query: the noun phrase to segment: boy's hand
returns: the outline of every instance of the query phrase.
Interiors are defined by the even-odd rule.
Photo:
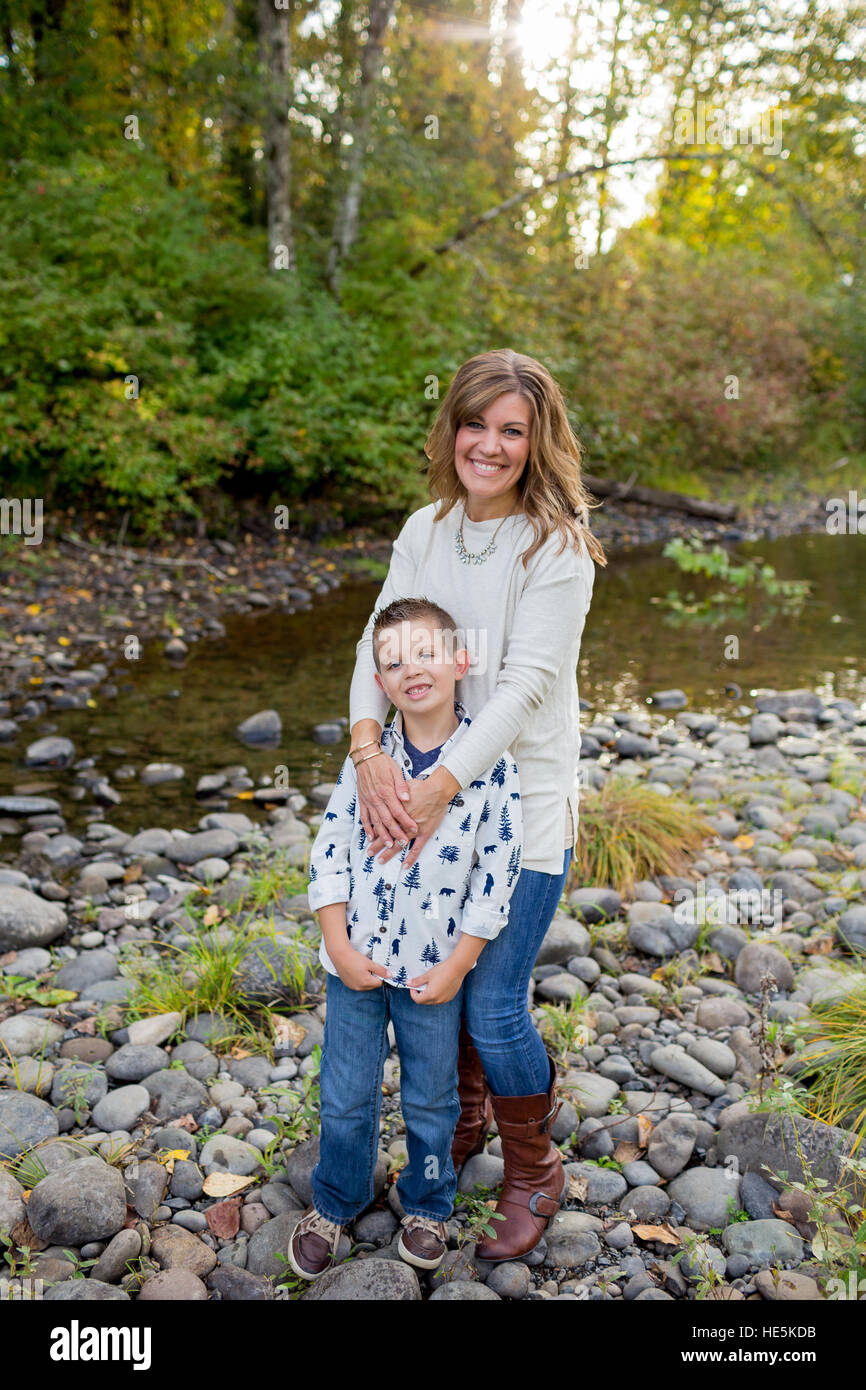
[[[454,966],[450,958],[409,981],[411,996],[417,1004],[435,1004],[447,1002],[453,999],[459,991],[463,981],[465,972]]]
[[[391,977],[389,970],[353,948],[349,947],[336,958],[332,954],[331,958],[341,980],[346,987],[358,991],[370,990],[382,987],[383,981]]]

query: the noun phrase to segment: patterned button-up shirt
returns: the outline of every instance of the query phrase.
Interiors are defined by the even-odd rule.
[[[349,756],[342,766],[311,851],[308,899],[313,911],[334,902],[346,902],[347,934],[354,948],[391,971],[390,983],[400,988],[449,956],[462,933],[493,940],[507,923],[509,902],[520,870],[522,823],[518,767],[506,752],[485,773],[455,794],[433,834],[407,873],[401,867],[414,840],[384,865],[365,852],[366,835],[358,809],[356,770]],[[408,780],[413,774],[403,740],[400,711],[382,732],[381,747],[399,766]],[[457,699],[454,706],[460,724],[442,746],[435,764],[421,773],[418,780],[431,776],[472,721]],[[338,974],[322,941],[319,957],[327,972]]]

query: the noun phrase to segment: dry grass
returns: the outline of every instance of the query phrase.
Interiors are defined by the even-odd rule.
[[[579,837],[574,866],[575,880],[581,885],[609,885],[628,898],[631,894],[636,881],[661,874],[682,875],[689,866],[689,856],[700,850],[704,841],[715,833],[706,821],[696,813],[693,807],[672,797],[665,797],[641,784],[614,774],[609,776],[600,790],[585,792],[581,799],[579,817]]]

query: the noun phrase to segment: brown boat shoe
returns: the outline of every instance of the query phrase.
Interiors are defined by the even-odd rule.
[[[441,1263],[447,1248],[444,1222],[416,1215],[410,1215],[403,1218],[403,1228],[398,1243],[398,1253],[405,1262],[422,1269],[435,1269]]]
[[[342,1227],[327,1220],[312,1205],[307,1208],[292,1235],[288,1252],[289,1262],[295,1273],[303,1279],[316,1280],[334,1264]]]

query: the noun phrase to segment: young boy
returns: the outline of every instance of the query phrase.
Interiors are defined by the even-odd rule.
[[[316,1279],[332,1265],[342,1229],[373,1201],[383,1069],[388,1052],[387,1027],[393,1022],[401,1069],[401,1107],[407,1133],[408,1162],[395,1184],[405,1215],[397,1250],[402,1259],[422,1269],[436,1269],[446,1250],[444,1222],[451,1214],[457,1181],[449,1150],[459,1111],[457,1074],[462,982],[484,947],[505,925],[520,866],[522,825],[518,769],[511,756],[504,753],[488,771],[454,796],[436,829],[405,876],[401,866],[414,840],[389,862],[379,866],[365,850],[366,836],[358,810],[356,764],[351,754],[342,766],[311,852],[308,896],[323,931],[320,959],[328,973],[326,1018],[320,1080],[321,1156],[312,1174],[312,1202],[294,1231],[288,1255],[293,1269],[301,1278]],[[401,599],[380,610],[372,627],[376,680],[398,711],[382,732],[380,750],[353,750],[354,757],[391,756],[408,778],[429,776],[471,722],[454,689],[471,662],[467,649],[451,650],[457,629],[449,613],[425,599]]]

